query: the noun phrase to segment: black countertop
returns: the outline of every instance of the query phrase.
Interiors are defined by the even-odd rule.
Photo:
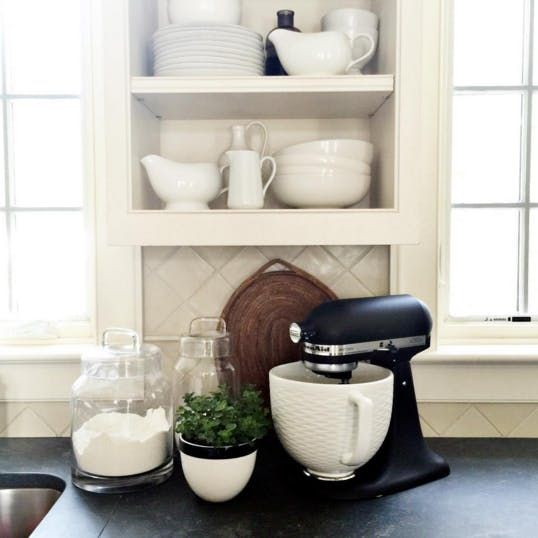
[[[254,476],[246,490],[236,499],[226,504],[214,505],[198,500],[188,488],[177,465],[174,476],[165,484],[139,493],[119,496],[103,496],[81,492],[70,484],[70,444],[68,439],[1,439],[0,444],[0,473],[47,473],[62,478],[67,486],[62,496],[33,535],[38,538],[126,537],[130,538],[177,537],[331,537],[434,538],[531,537],[538,536],[538,440],[486,439],[432,439],[429,444],[450,462],[452,473],[448,478],[401,493],[375,500],[357,502],[329,501],[304,497],[287,487],[278,472],[277,459],[266,453],[260,456]]]

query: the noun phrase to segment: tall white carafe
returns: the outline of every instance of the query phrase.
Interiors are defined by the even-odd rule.
[[[268,189],[275,178],[277,169],[276,161],[272,157],[267,156],[260,159],[260,155],[256,151],[248,150],[231,150],[225,153],[224,157],[226,164],[222,167],[221,172],[225,169],[229,167],[229,186],[223,191],[228,191],[228,198],[227,205],[229,209],[262,209],[264,205],[264,200]],[[265,162],[270,162],[272,166],[272,172],[264,187],[262,176],[262,169]]]

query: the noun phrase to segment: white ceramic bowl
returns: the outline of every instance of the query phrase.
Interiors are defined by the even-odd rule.
[[[336,139],[332,140],[321,140],[297,144],[282,149],[275,154],[275,158],[285,155],[313,155],[311,154],[338,156],[362,161],[368,164],[372,163],[374,155],[374,149],[373,144],[361,140],[347,139]]]
[[[279,174],[284,175],[297,175],[295,176],[311,175],[316,177],[320,176],[324,177],[345,176],[351,177],[370,176],[370,173],[362,173],[355,170],[330,166],[300,165],[277,165]]]
[[[168,0],[168,15],[169,19],[172,24],[205,24],[209,23],[214,24],[240,24],[241,20],[241,0]]]
[[[371,183],[371,176],[336,172],[321,174],[308,173],[304,174],[285,174],[279,171],[272,185],[273,193],[280,202],[290,207],[307,209],[312,208],[343,208],[352,206],[360,202],[368,194]]]
[[[293,154],[289,155],[283,155],[276,157],[278,169],[288,166],[313,166],[318,168],[325,167],[345,170],[360,174],[371,174],[371,166],[359,160],[342,157],[327,155],[304,155],[300,154],[298,155]]]
[[[347,31],[355,32],[366,27],[377,31],[379,24],[379,19],[377,15],[371,11],[355,8],[340,8],[329,11],[322,19],[322,30],[343,31],[347,33]]]
[[[150,155],[140,160],[147,171],[152,187],[161,200],[166,203],[166,210],[177,211],[209,210],[208,203],[217,198],[222,188],[222,179],[216,164],[212,163],[177,163],[156,155]]]
[[[367,463],[378,451],[386,437],[392,413],[393,389],[393,375],[391,371],[377,366],[361,363],[354,373],[349,385],[314,374],[305,368],[301,362],[274,367],[269,373],[272,417],[277,435],[289,455],[315,476],[326,479],[346,479],[353,475],[355,470]]]

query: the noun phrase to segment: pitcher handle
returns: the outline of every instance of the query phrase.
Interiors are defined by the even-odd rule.
[[[341,455],[341,461],[344,465],[355,466],[361,466],[365,461],[370,448],[371,439],[373,431],[373,404],[372,400],[363,395],[359,391],[349,395],[349,401],[357,407],[358,414],[357,425],[357,436],[351,452]]]
[[[256,127],[256,126],[261,128],[264,134],[264,141],[262,146],[261,157],[264,157],[267,148],[268,138],[268,132],[267,128],[262,122],[258,121],[251,121],[246,127],[246,131],[248,132],[252,127]]]
[[[219,172],[221,176],[226,168],[230,168],[230,164],[227,164],[219,168]],[[229,191],[229,187],[224,187],[219,193],[217,197],[218,198],[223,194]]]
[[[347,73],[356,65],[366,59],[374,52],[376,47],[376,43],[374,39],[370,35],[365,33],[366,34],[361,34],[357,35],[353,41],[353,43],[360,38],[366,38],[370,43],[370,47],[368,51],[360,57],[350,63],[347,67],[345,71]]]
[[[277,170],[277,164],[274,158],[270,156],[267,156],[260,160],[260,168],[263,168],[263,164],[266,162],[271,162],[272,166],[272,172],[270,177],[266,183],[263,189],[263,196],[265,199],[265,196],[270,186],[274,180],[276,176]]]

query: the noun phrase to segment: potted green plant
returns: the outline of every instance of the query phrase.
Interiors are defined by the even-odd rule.
[[[182,466],[185,477],[192,490],[202,499],[212,502],[225,502],[235,497],[242,491],[249,481],[255,466],[257,451],[257,441],[266,435],[270,425],[269,412],[263,405],[261,393],[251,386],[244,387],[238,397],[234,397],[226,386],[221,386],[219,390],[208,395],[187,394],[184,398],[184,403],[178,410],[176,431],[179,435],[179,447]]]

